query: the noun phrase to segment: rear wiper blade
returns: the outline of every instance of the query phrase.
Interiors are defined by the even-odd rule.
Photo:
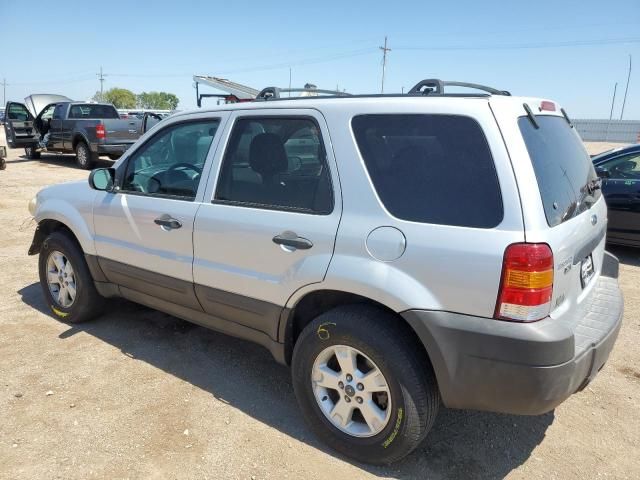
[[[523,103],[523,105],[524,109],[527,114],[527,116],[532,124],[536,129],[539,129],[539,125],[532,111],[528,105],[529,104]]]

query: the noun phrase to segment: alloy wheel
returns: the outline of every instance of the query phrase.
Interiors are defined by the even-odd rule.
[[[388,383],[378,366],[362,352],[352,347],[343,345],[336,345],[325,348],[318,356],[313,365],[311,379],[314,395],[321,410],[327,419],[337,428],[343,432],[355,437],[371,437],[381,432],[388,423],[391,415],[391,397]]]

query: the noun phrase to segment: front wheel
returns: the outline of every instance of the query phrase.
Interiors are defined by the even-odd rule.
[[[321,315],[305,328],[295,344],[292,365],[292,374],[295,393],[305,418],[314,431],[323,441],[336,450],[361,462],[376,464],[388,464],[399,460],[411,452],[423,441],[434,422],[440,403],[439,391],[431,365],[406,324],[402,324],[402,319],[391,313],[372,306],[355,305],[336,308]]]
[[[41,247],[39,258],[39,278],[45,300],[53,314],[58,318],[69,323],[77,323],[91,319],[102,311],[104,300],[99,294],[96,289],[81,248],[73,238],[62,232],[53,232],[44,241]]]
[[[97,159],[97,155],[92,152],[89,147],[84,141],[80,141],[75,148],[76,157],[76,161],[79,167],[87,170],[92,169]]]

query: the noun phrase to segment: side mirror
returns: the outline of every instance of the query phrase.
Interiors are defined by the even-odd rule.
[[[610,176],[610,172],[606,167],[602,166],[599,166],[595,168],[595,169],[597,176],[601,178],[609,178]]]
[[[99,168],[91,171],[89,175],[88,180],[90,187],[95,190],[104,191],[110,192],[113,191],[115,180],[115,168]]]

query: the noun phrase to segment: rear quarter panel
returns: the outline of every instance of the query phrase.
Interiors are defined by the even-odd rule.
[[[410,309],[443,310],[487,317],[493,316],[499,287],[504,250],[509,244],[524,241],[520,202],[509,158],[503,141],[486,99],[418,98],[386,98],[373,100],[369,105],[347,99],[321,109],[327,120],[338,166],[343,196],[343,212],[333,257],[322,288],[346,291],[375,299],[398,312]],[[479,123],[484,132],[494,160],[503,199],[504,215],[502,222],[493,229],[470,228],[412,222],[395,218],[384,208],[372,185],[352,132],[351,121],[354,116],[367,113],[376,114],[410,113],[419,114],[458,114],[472,117]],[[400,230],[406,238],[406,251],[395,261],[379,261],[369,254],[365,240],[372,231],[380,226],[389,226]],[[295,293],[287,305],[295,304],[295,300],[314,287],[309,287]]]
[[[587,211],[554,227],[548,225],[537,180],[526,145],[520,132],[517,121],[518,117],[526,115],[522,103],[527,103],[536,115],[541,114],[536,107],[543,100],[536,98],[504,99],[495,97],[490,101],[504,137],[508,139],[507,144],[521,194],[526,242],[546,243],[551,247],[554,257],[554,283],[550,316],[559,320],[573,318],[570,314],[589,296],[601,272],[605,247],[605,235],[608,218],[604,195]],[[595,274],[589,284],[582,288],[580,277],[580,267],[582,261],[587,254],[592,254]],[[562,116],[559,105],[556,112],[543,112],[547,115]]]

